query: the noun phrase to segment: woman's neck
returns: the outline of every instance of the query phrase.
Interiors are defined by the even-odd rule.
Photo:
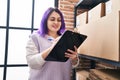
[[[48,35],[54,37],[52,38],[57,38],[59,35],[57,33],[53,32],[49,32]]]

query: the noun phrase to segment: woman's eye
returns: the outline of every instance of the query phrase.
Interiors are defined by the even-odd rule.
[[[50,18],[50,21],[54,21],[61,22],[61,19],[59,18]]]
[[[49,19],[52,21],[55,21],[55,19],[53,18]]]
[[[61,22],[61,19],[56,20],[59,22]]]

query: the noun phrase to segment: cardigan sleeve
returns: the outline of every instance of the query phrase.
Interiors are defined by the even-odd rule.
[[[77,54],[77,60],[74,62],[77,64],[72,64],[73,69],[74,68],[78,67],[80,60]]]
[[[26,49],[26,57],[29,68],[30,67],[33,69],[41,69],[41,68],[44,64],[46,61],[42,58],[41,53],[39,53],[38,49],[35,45],[32,39],[30,38],[31,39],[27,42]]]
[[[78,57],[77,59],[77,63],[71,66],[74,68],[75,68],[79,65],[79,61],[80,61]]]

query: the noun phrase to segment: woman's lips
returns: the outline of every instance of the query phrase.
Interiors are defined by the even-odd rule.
[[[56,29],[59,27],[55,26],[51,26]]]

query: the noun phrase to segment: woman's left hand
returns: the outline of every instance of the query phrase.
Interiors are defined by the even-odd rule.
[[[77,58],[78,53],[77,52],[77,48],[78,47],[74,46],[75,51],[68,49],[66,53],[65,52],[65,57],[67,57],[73,60],[76,60]]]

